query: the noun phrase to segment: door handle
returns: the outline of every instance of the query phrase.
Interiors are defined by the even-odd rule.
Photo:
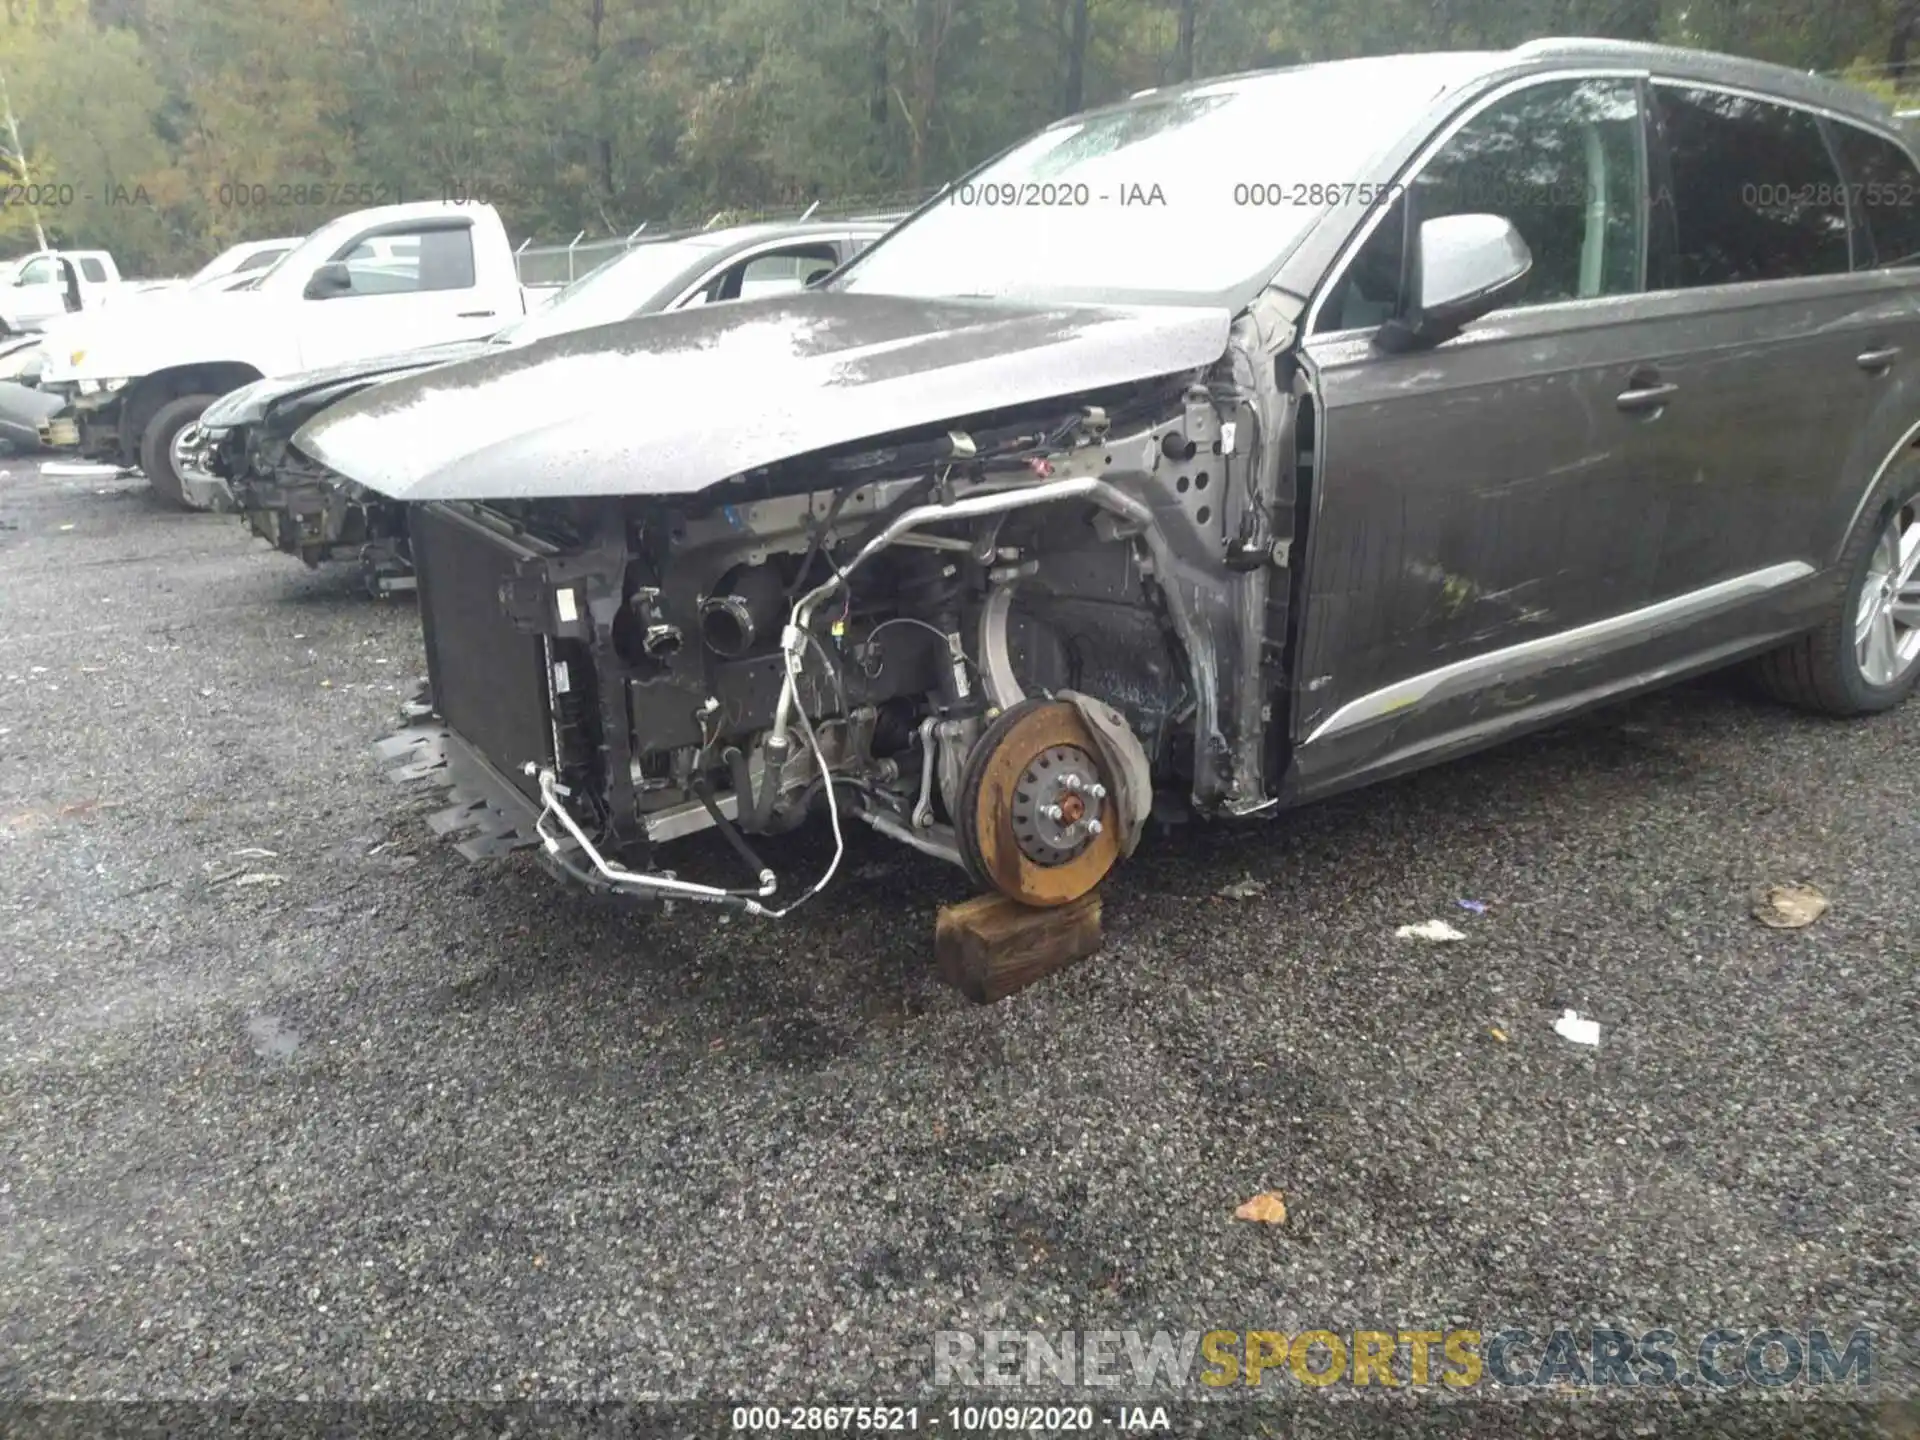
[[[497,312],[490,309],[465,312],[459,312],[456,318],[493,318]]]
[[[1862,370],[1875,374],[1881,374],[1890,369],[1900,356],[1901,350],[1896,346],[1885,346],[1867,350],[1856,357],[1856,363]]]
[[[1620,393],[1616,398],[1617,407],[1624,412],[1641,414],[1659,411],[1678,393],[1679,385],[1669,382],[1657,382],[1630,388]]]

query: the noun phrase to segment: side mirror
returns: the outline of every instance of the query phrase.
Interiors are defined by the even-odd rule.
[[[318,267],[310,278],[304,290],[304,298],[312,300],[323,300],[353,293],[353,279],[346,265],[340,262],[327,262]]]
[[[1461,214],[1424,221],[1418,232],[1413,301],[1406,315],[1387,322],[1375,339],[1385,350],[1400,351],[1432,347],[1453,338],[1470,322],[1500,307],[1517,291],[1532,267],[1530,248],[1510,221],[1490,214]]]

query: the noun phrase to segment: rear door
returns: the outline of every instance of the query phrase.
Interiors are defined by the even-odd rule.
[[[1828,120],[1828,133],[1848,184],[1856,232],[1856,269],[1873,272],[1877,283],[1897,286],[1907,302],[1874,331],[1884,333],[1868,343],[1886,342],[1884,349],[1855,351],[1854,363],[1882,382],[1870,387],[1875,397],[1869,414],[1850,437],[1837,437],[1836,453],[1844,452],[1846,461],[1824,514],[1814,519],[1818,553],[1836,554],[1886,456],[1910,439],[1920,420],[1920,253],[1920,170],[1905,143],[1888,133],[1836,118]]]
[[[1317,775],[1352,774],[1565,692],[1567,660],[1598,648],[1581,631],[1646,603],[1644,551],[1659,544],[1659,512],[1649,512],[1642,487],[1646,428],[1615,404],[1646,357],[1639,320],[1647,254],[1648,192],[1640,81],[1627,76],[1534,79],[1487,100],[1435,143],[1398,199],[1314,304],[1304,356],[1318,383],[1321,433],[1295,697],[1297,781],[1311,792]],[[1395,355],[1373,344],[1380,324],[1400,311],[1408,284],[1407,233],[1418,221],[1458,213],[1499,213],[1515,223],[1532,252],[1533,268],[1518,300],[1435,349]]]
[[[1903,278],[1874,266],[1821,116],[1785,103],[1699,83],[1657,80],[1652,84],[1656,180],[1652,289],[1643,321],[1647,352],[1643,381],[1667,395],[1663,440],[1637,494],[1637,508],[1657,520],[1663,537],[1649,582],[1655,591],[1677,594],[1745,575],[1819,565],[1822,529],[1847,452],[1903,368],[1914,365],[1912,307]]]
[[[345,266],[353,286],[349,293],[301,301],[298,311],[302,368],[310,369],[442,342],[487,337],[506,323],[493,294],[484,294],[476,278],[474,228],[466,219],[377,227],[341,245],[330,259]]]

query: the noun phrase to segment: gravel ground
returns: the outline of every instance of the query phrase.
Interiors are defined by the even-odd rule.
[[[857,834],[841,882],[784,927],[686,911],[644,921],[561,890],[530,862],[474,869],[425,832],[435,798],[386,783],[371,754],[423,666],[410,605],[367,600],[349,571],[307,572],[220,518],[162,513],[137,481],[70,478],[15,459],[0,480],[0,1395],[110,1397],[745,1396],[849,1400],[922,1391],[935,1330],[1570,1325],[1877,1328],[1880,1393],[1913,1392],[1920,1238],[1920,706],[1868,724],[1815,723],[1711,682],[1616,708],[1536,739],[1252,829],[1158,835],[1109,890],[1105,954],[993,1008],[972,1008],[933,980],[929,950],[933,907],[964,895],[957,871]],[[1810,931],[1770,932],[1748,916],[1758,887],[1807,879],[1834,901]],[[1285,1226],[1233,1223],[1235,1205],[1264,1189],[1286,1193]],[[1598,1052],[1572,1047],[1550,1028],[1566,1006],[1600,1021]],[[1452,946],[1396,940],[1395,927],[1438,917],[1468,932]],[[804,875],[827,856],[817,838],[785,851]],[[1244,876],[1263,888],[1244,900],[1214,894]]]

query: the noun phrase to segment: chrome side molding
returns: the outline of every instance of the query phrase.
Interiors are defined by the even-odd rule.
[[[1421,706],[1487,686],[1499,679],[1518,679],[1574,657],[1577,652],[1592,648],[1607,649],[1634,642],[1664,628],[1697,620],[1711,613],[1811,576],[1816,569],[1802,560],[1770,566],[1628,612],[1473,657],[1407,678],[1347,702],[1314,728],[1303,743],[1309,745]]]

